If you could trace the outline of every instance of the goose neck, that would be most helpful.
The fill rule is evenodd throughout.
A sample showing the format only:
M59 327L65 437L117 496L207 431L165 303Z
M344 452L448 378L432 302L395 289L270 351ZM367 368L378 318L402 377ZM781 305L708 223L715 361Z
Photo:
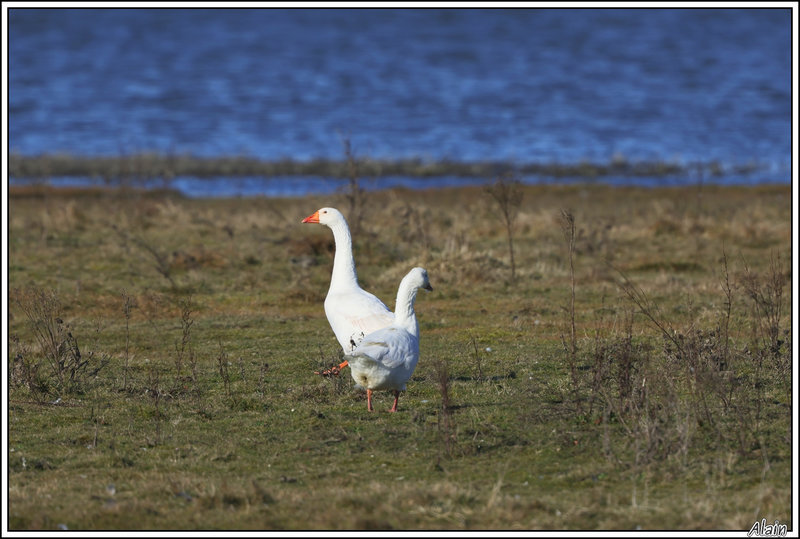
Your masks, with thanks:
M329 225L333 232L335 244L335 252L331 283L331 288L341 288L353 286L357 286L357 278L354 259L352 249L352 239L346 221Z
M395 309L395 323L406 328L414 335L418 335L418 323L415 314L414 305L419 287L411 283L405 279L401 282L397 295Z

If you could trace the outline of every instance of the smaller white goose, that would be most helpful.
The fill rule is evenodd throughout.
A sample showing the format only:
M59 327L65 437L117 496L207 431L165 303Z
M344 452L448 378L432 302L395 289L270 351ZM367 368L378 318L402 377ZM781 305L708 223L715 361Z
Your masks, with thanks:
M399 393L406 389L406 383L413 373L419 358L419 327L414 308L417 291L421 288L432 291L426 269L415 267L403 278L399 286L395 308L395 320L391 325L367 335L351 353L345 355L345 359L349 362L352 377L357 384L366 389L368 411L373 412L372 394L373 390L391 390L394 394L394 402L390 412L397 412Z
M384 303L374 295L359 287L352 249L352 239L347 222L341 212L334 208L324 207L307 217L301 222L326 225L332 230L335 242L335 253L330 286L324 304L327 319L345 354L351 352L366 334L388 326L393 322L394 316ZM349 363L345 361L339 365L318 374L336 375Z

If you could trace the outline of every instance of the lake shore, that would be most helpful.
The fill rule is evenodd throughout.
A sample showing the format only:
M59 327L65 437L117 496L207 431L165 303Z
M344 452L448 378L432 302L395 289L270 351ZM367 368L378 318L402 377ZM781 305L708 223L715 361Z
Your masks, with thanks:
M84 177L115 184L152 180L168 181L177 177L205 178L238 177L261 178L307 176L316 176L345 179L356 175L367 178L402 176L416 178L455 177L492 179L500 175L511 174L544 178L571 178L587 180L615 177L641 178L684 177L687 183L722 179L727 175L745 177L763 172L767 166L756 163L728 166L715 161L686 163L678 161L630 161L619 154L604 162L558 163L554 162L520 163L497 161L464 162L444 160L429 160L420 158L389 160L364 157L352 157L340 160L316 159L304 161L289 159L265 160L247 156L203 157L181 154L144 153L116 156L92 157L63 154L23 155L12 152L9 158L9 174L12 179L45 180L50 177Z

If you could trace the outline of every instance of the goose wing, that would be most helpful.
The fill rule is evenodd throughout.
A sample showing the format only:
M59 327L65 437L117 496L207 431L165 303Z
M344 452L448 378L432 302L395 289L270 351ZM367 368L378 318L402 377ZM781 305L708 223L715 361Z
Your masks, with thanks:
M348 357L358 358L357 361L372 362L390 370L408 366L410 362L416 363L419 353L419 342L408 331L394 326L390 326L366 336Z
M391 325L394 320L394 315L381 300L372 294L360 289L351 292L330 294L325 299L325 310L328 321L342 347L346 351L352 351L364 336Z

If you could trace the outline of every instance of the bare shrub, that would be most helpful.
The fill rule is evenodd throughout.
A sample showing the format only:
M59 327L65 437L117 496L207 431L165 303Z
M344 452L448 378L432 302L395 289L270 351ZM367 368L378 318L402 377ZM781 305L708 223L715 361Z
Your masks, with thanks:
M727 254L723 248L720 283L723 309L716 325L710 328L699 328L695 319L682 328L674 328L653 301L622 273L621 289L627 298L663 337L657 363L662 385L669 385L672 389L667 402L660 406L681 411L675 417L683 417L709 436L706 442L722 449L734 443L743 456L756 447L764 450L766 436L762 424L765 410L776 393L790 385L787 365L791 363L786 352L790 345L780 338L780 321L782 290L785 278L778 258L774 256L765 275L756 275L745 266L741 286L750 302L750 318L743 320L753 328L752 346L736 345L731 338L731 329L734 313L736 287L731 280ZM642 410L641 403L633 399L633 410ZM632 386L634 397L636 392L635 377ZM678 429L682 425L674 424L669 428Z
M604 389L615 388L616 392L615 396L617 409L625 413L633 407L631 401L634 397L633 384L646 352L645 347L640 343L633 343L633 311L626 311L624 321L624 331L621 336L615 333L604 337L599 330L595 333L593 350L591 352L591 392L589 398L588 416L592 415L596 401L602 396Z
M754 445L763 446L762 419L763 411L770 399L768 393L785 392L785 402L791 402L791 372L792 368L791 347L788 330L781 330L781 318L783 307L783 289L787 280L780 255L773 254L770 258L769 268L762 274L755 274L743 259L744 274L741 280L741 286L750 302L751 346L741 352L743 361L754 366L750 387L754 389L755 399L749 400L742 396L736 408L743 424L748 430L742 441L741 451L746 451Z
M11 334L9 341L10 346L9 355L11 358L9 365L9 380L11 388L24 386L37 401L43 401L43 396L48 393L49 384L46 377L40 371L41 363L34 358L29 346L20 340L18 334Z
M319 354L318 369L313 372L322 376L326 383L330 388L332 395L342 395L351 391L348 376L341 376L341 366L344 360L343 352L341 347L329 347L330 355L326 354L322 344L318 344Z
M672 339L665 338L663 342L663 351L667 364L677 373L684 373L686 382L693 395L698 414L698 421L705 421L711 427L718 428L719 419L714 415L714 405L708 400L716 395L724 405L727 401L727 392L724 385L726 378L721 373L726 367L723 361L723 354L720 333L715 329L709 330L693 329L685 332L675 332Z
M496 177L494 183L486 186L485 190L497 203L501 211L501 217L506 228L508 242L511 271L510 281L513 283L515 279L515 263L513 241L513 228L523 196L520 180L513 174L506 174Z
M197 362L192 342L192 337L191 330L194 323L193 313L194 309L191 296L178 300L178 306L180 310L181 337L179 342L176 342L175 347L176 354L175 359L175 369L176 383L180 384L185 380L183 374L184 361L188 360L191 375L190 378L192 382L197 383Z
M83 392L86 388L86 383L93 378L108 362L108 358L104 356L98 358L93 351L86 354L82 353L77 339L73 334L72 327L63 321L61 303L55 291L35 288L15 291L15 302L25 315L39 347L44 362L49 369L49 375L54 383L53 389L60 394L66 392ZM34 368L29 365L29 369L38 370L39 367Z
M687 400L685 379L679 369L656 350L644 343L633 340L634 313L630 310L625 316L623 333L611 333L606 339L597 338L594 354L602 357L596 363L603 364L604 370L602 376L596 376L593 386L593 393L604 408L601 421L604 425L603 447L607 456L620 460L629 460L634 466L646 466L652 463L678 458L680 463L685 466L695 430L697 411L691 400ZM611 423L619 424L626 436L617 438L621 451L615 451L608 430Z
M626 409L613 408L614 399L607 399L628 436L626 441L632 449L633 464L640 466L649 464L654 461L662 461L677 455L685 465L691 443L695 425L693 408L681 395L681 384L671 374L667 366L646 359L634 376L631 395L626 401Z
M621 272L619 272L623 279L619 286L628 298L661 334L664 340L664 353L674 369L672 373L673 378L682 372L696 410L707 426L715 428L716 424L708 400L709 369L712 362L717 361L709 357L708 350L718 348L700 332L690 331L685 334L674 329L668 320L664 318L657 304L652 301L641 288L637 286Z
M172 288L177 288L177 285L172 275L172 264L169 255L163 252L158 248L144 239L139 237L120 228L116 225L112 223L111 228L115 231L125 244L132 243L147 254L153 268L163 277L169 282Z
M761 342L760 349L773 358L778 358L781 354L781 348L785 341L781 339L781 329L780 325L783 306L783 290L786 282L786 278L783 271L783 263L780 256L773 254L770 259L770 266L765 275L759 275L752 272L744 259L744 274L741 284L752 303L756 340Z

